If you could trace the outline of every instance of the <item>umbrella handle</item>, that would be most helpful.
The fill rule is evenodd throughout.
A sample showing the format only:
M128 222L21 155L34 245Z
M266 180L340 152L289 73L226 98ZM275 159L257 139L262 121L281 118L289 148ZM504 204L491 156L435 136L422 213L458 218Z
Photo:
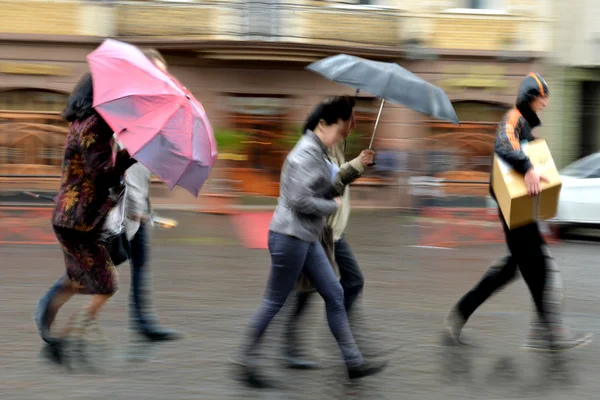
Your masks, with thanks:
M376 119L373 132L369 146L369 149L372 149L372 147L374 140L376 132L382 112L385 103L385 99L382 99L382 100L378 114L377 119Z

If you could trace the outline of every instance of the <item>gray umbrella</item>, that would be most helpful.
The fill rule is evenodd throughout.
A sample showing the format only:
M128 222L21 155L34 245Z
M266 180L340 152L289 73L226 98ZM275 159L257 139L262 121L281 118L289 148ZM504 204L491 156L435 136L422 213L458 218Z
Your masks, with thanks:
M426 81L395 63L387 63L374 61L344 54L334 56L323 59L309 65L306 69L319 74L332 81L352 87L358 90L363 90L381 98L382 100L371 141L371 148L383 107L386 100L399 104L433 117L454 123L459 124L458 118L450 100L442 89Z

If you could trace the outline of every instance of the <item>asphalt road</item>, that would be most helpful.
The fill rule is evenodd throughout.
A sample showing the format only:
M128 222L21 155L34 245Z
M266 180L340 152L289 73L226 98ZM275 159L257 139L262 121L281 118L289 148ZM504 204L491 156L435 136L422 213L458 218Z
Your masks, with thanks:
M188 399L427 399L508 399L527 398L560 399L594 399L600 389L597 373L600 363L599 326L600 280L597 244L561 243L551 248L563 272L566 294L566 320L572 327L596 333L596 343L563 355L528 352L521 349L533 307L523 281L517 281L478 310L465 332L475 343L470 349L444 345L442 329L448 307L472 286L492 261L503 254L503 246L495 245L447 250L414 247L417 229L406 217L384 214L354 216L347 236L367 276L363 304L374 339L381 345L403 345L390 358L391 364L384 373L353 386L346 385L339 356L325 322L322 301L316 297L305 321L303 340L312 355L323 363L324 369L317 371L287 371L278 362L282 316L277 318L265 341L265 371L286 385L285 389L268 392L247 391L231 378L231 366L227 361L239 346L247 321L259 303L268 271L268 252L241 248L228 217L181 213L169 213L183 224L177 229L155 231L153 252L154 304L163 324L186 333L183 341L153 346L141 343L128 331L127 308L129 273L127 265L120 266L120 291L107 306L100 320L109 343L106 350L91 359L99 369L93 372L79 366L71 373L47 363L39 355L41 345L31 318L38 298L64 270L58 246L1 246L2 270L0 297L0 399L5 400ZM61 325L87 298L77 297L60 312L57 324Z

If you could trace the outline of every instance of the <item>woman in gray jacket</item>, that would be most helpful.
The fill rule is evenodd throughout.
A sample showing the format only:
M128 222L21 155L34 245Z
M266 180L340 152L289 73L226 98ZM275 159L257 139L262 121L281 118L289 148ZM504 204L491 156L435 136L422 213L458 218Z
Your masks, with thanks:
M259 309L250 321L248 342L244 350L243 370L242 379L249 385L262 388L271 385L258 374L255 363L259 342L270 323L281 308L292 291L301 273L306 274L326 303L327 318L330 328L340 347L350 380L378 373L385 367L385 363L367 364L358 350L350 329L344 305L344 293L320 241L328 217L336 212L341 203L341 197L332 198L334 191L332 183L337 172L327 157L327 149L343 141L353 121L354 99L349 97L336 97L318 105L307 119L303 136L287 157L282 169L280 184L280 194L268 234L268 245L271 256L271 268L266 290Z

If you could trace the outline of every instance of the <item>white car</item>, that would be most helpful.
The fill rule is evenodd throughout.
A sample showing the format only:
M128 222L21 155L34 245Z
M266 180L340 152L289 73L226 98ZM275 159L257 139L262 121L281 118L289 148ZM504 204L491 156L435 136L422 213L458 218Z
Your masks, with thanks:
M600 227L600 153L595 153L574 162L560 171L563 185L561 190L557 215L549 222L553 225L559 227L559 234L564 234L567 229L572 228L596 228Z

